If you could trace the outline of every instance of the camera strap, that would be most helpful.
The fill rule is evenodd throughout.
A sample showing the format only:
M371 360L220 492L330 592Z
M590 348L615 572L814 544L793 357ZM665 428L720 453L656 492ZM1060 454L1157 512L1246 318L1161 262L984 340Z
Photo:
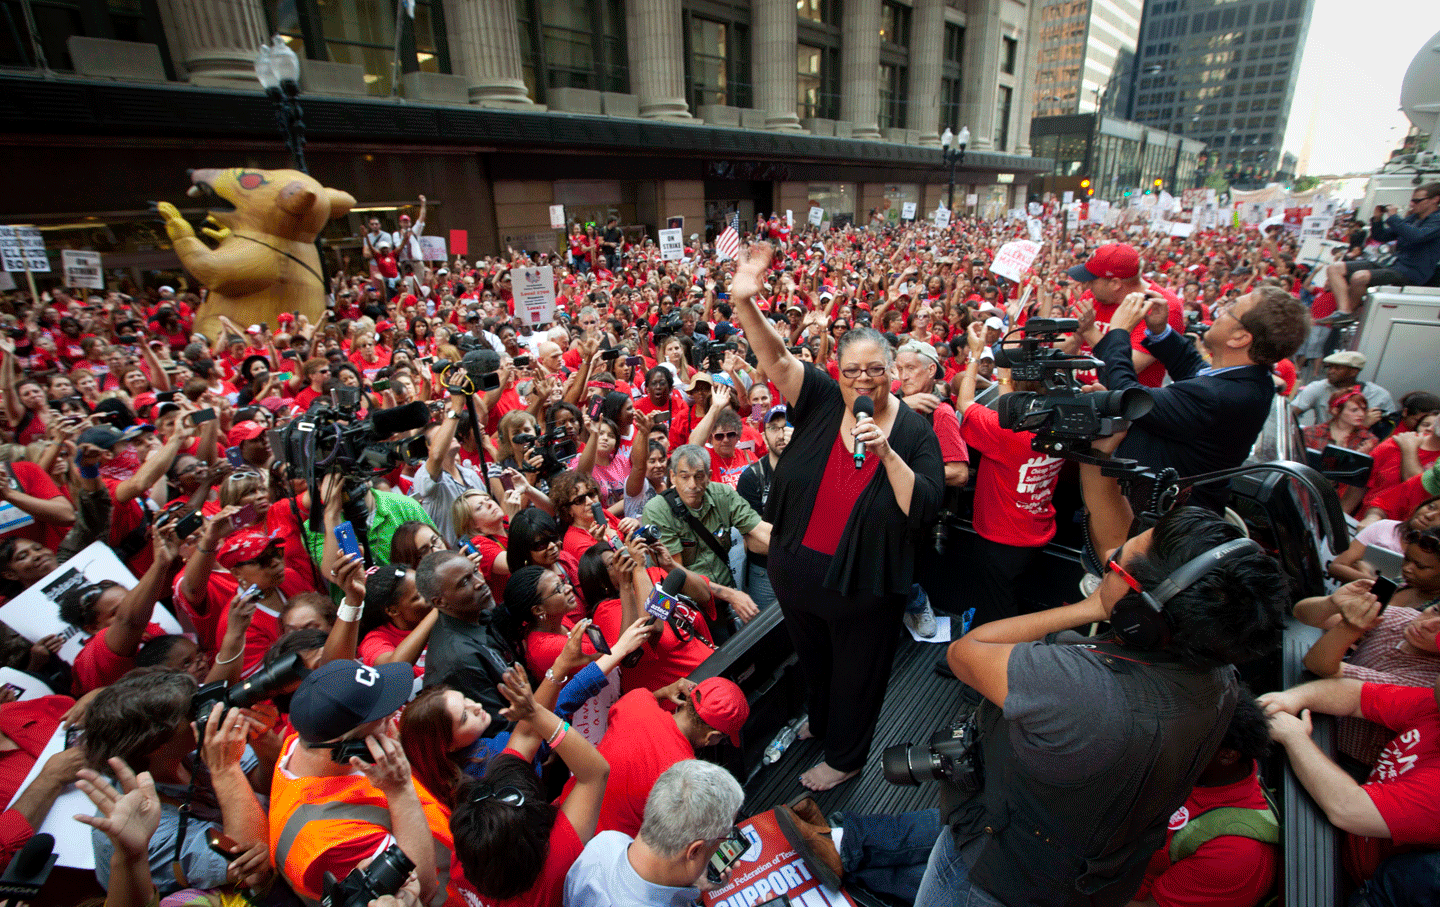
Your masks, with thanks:
M689 509L679 498L678 491L672 488L666 490L663 495L675 513L683 518L689 527L711 550L722 563L728 566L729 562L729 552L727 548L723 548L713 534L693 515Z
M190 887L182 862L181 856L191 812L191 803L195 794L198 768L193 765L190 769L190 780L184 800L178 807L178 822L176 836L175 855L171 865L172 873L182 889Z

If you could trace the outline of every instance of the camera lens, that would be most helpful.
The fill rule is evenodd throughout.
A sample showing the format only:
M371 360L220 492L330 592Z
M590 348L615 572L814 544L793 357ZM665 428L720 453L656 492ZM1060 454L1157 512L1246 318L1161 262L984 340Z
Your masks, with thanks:
M940 780L943 776L942 760L928 745L914 746L907 743L888 747L882 752L882 771L887 782L898 785L915 786L924 781Z

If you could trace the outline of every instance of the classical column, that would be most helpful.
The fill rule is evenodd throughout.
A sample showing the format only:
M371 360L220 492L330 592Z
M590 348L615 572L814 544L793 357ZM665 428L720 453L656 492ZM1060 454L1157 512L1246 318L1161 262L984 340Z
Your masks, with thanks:
M489 107L535 107L524 85L519 31L514 0L444 0L444 11L455 73L470 80L469 97L471 103Z
M907 128L920 131L922 144L938 146L941 127L939 123L944 47L944 0L915 0L913 10L909 70Z
M192 84L208 87L259 89L254 69L254 61L260 44L268 42L266 19L260 0L175 0L170 6L179 40L179 54Z
M968 5L963 64L964 82L962 93L961 127L968 125L971 131L970 150L992 150L994 146L996 108L998 99L998 80L1002 34L1000 13L1003 0L972 0Z
M880 41L879 33L881 0L851 0L845 4L841 56L841 119L852 123L852 137L863 139L880 139L878 127L879 111L878 77Z
M685 121L694 120L689 110L685 92L681 0L625 0L630 78L633 92L638 95L640 116L648 118Z
M770 130L798 132L802 130L796 112L798 99L797 64L797 15L793 0L752 0L752 54L756 86L755 99L757 108L765 113L765 127Z

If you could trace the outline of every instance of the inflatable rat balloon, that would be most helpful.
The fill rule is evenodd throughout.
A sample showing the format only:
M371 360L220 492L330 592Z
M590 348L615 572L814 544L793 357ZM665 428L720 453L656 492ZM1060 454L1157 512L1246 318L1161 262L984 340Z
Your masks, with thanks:
M182 265L209 293L196 315L196 329L213 341L223 330L218 317L224 315L240 326L267 322L275 330L280 313L297 311L315 325L325 309L328 284L313 241L330 219L346 215L357 202L349 193L325 187L301 171L233 168L191 170L190 197L214 202L204 234L218 244L210 249L173 205L161 202L157 207Z

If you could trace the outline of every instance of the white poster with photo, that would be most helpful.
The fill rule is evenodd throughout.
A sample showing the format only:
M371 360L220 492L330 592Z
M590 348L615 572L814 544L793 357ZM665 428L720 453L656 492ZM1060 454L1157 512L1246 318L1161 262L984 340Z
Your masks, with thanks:
M429 262L448 262L448 255L446 239L442 236L421 235L420 239L423 259Z
M1303 218L1300 235L1302 242L1308 238L1323 239L1330 229L1333 219L1325 216L1308 216Z
M110 580L127 589L135 587L136 579L105 542L97 541L0 607L0 620L32 643L50 635L60 635L66 640L58 655L63 660L70 664L91 636L82 630L62 620L59 613L59 600L69 590L81 585ZM151 621L170 634L180 634L184 631L174 616L158 603L153 609Z
M554 278L552 265L535 268L521 268L511 270L513 296L515 300L517 312L523 312L523 317L529 325L547 324L554 320L556 300Z
M1029 216L1036 217L1040 216L1043 211L1043 206L1038 202L1032 202L1027 203L1027 212Z
M917 208L917 203L907 201L902 204L902 212L901 216L902 220L911 221L915 219Z
M564 229L566 226L566 218L564 205L549 205L550 228L555 229Z
M1031 241L1037 243L1041 241L1043 233L1043 226L1040 220L1036 218L1028 218L1026 222L1027 226L1027 231Z
M672 261L682 260L684 253L683 229L665 229L658 232L661 255L661 260Z
M1004 244L998 251L989 270L998 275L1019 283L1031 267L1040 250L1039 242L1027 240L1017 240Z
M0 689L13 691L16 695L18 701L25 701L53 694L53 690L45 683L29 674L7 666L0 666Z
M74 869L93 871L95 867L93 844L90 827L72 818L77 814L96 815L96 808L90 798L73 785L64 786L36 833L52 834L54 841L54 852L57 865ZM67 727L62 723L43 749L9 805L13 804L37 778L49 759L64 749Z
M815 226L820 226L824 217L824 209L816 206L811 206L808 212L808 223Z
M61 250L65 285L78 288L103 289L105 285L102 267L101 253L89 251Z

